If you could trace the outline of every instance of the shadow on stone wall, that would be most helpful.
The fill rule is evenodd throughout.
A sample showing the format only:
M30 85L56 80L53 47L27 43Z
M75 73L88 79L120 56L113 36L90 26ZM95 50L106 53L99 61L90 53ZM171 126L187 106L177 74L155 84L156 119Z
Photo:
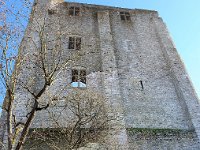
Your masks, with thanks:
M199 150L200 148L200 144L198 141L198 140L197 136L195 132L191 130L190 131L186 130L172 129L157 129L139 128L131 128L127 129L129 139L130 149L133 150Z

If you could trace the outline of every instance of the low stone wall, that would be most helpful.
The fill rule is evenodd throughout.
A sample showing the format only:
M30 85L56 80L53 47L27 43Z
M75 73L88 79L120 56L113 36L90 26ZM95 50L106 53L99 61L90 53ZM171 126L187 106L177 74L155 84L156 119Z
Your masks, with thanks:
M198 139L195 132L193 131L188 131L176 129L155 129L135 128L130 128L132 129L127 129L128 138L129 140L129 144L130 150L199 150L200 148L200 144L198 141Z
M132 150L199 150L200 148L200 144L197 137L196 133L192 130L169 129L161 129L139 128L128 128L127 131L129 143L129 149ZM58 130L53 130L39 129L40 132L36 131L39 133L34 132L34 135L38 136L37 137L37 138L32 137L28 137L24 148L26 150L35 150L39 149L41 150L45 150L47 149L52 150L56 147L65 150L67 149L67 142L66 142L64 134L59 134ZM99 142L95 140L93 141L88 140L84 145L80 146L81 148L77 149L84 150L95 150L93 149L99 150L97 149L102 150L106 149L103 145L99 144ZM52 134L57 135L50 138L40 138L44 132L46 136ZM118 150L118 148L115 148L115 150ZM30 131L33 132L33 130Z
M78 138L79 138L79 135L73 134L73 137L70 137L69 132L71 131L64 128L37 128L33 129L30 129L29 133L26 140L23 150L58 150L56 149L63 150L95 150L106 150L105 145L102 144L102 140L101 142L97 139L102 139L96 136L99 136L100 134L99 132L98 135L94 135L98 133L89 132L88 130L82 129L81 132L82 135L86 134L88 135L87 137L85 136L83 141L80 142L82 143L76 143ZM72 140L71 142L69 141Z

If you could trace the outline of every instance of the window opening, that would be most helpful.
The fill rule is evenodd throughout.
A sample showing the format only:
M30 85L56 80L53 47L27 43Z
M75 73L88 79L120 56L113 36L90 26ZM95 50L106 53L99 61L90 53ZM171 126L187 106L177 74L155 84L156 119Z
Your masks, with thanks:
M130 13L128 12L120 12L120 14L121 20L126 21L130 21L131 20Z
M48 14L51 15L55 14L57 12L55 11L56 10L48 9Z
M74 87L86 87L86 70L80 69L82 70L73 69L72 72L72 81L71 86Z
M69 15L72 16L80 16L80 8L78 7L70 7L69 10Z
M69 37L69 47L67 48L71 49L80 50L81 48L81 38L79 37Z

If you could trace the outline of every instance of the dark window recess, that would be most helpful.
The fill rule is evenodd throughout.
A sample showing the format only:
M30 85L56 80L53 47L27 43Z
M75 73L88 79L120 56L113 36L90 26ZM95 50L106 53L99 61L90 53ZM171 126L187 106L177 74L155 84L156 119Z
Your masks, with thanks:
M80 82L81 82L85 84L86 84L86 71L84 70L80 70Z
M69 37L69 44L68 48L71 49L80 50L81 48L81 38L79 37Z
M72 82L78 82L79 75L78 74L78 70L72 70Z
M75 16L80 16L80 8L79 7L75 7L75 14L74 12Z
M76 48L75 47L74 43L75 45L75 38L73 37L69 37L69 47L67 48L72 49Z
M78 7L70 7L69 10L69 15L72 16L80 16L80 8Z
M69 10L69 15L72 16L74 15L74 7L70 7Z
M48 14L51 15L55 14L57 12L55 11L56 10L48 9Z
M144 90L143 82L140 80L141 89Z
M130 13L128 12L120 12L120 14L121 20L126 21L130 21L131 20Z
M72 72L72 84L71 82L72 87L86 87L86 70L79 70L73 69Z
M76 46L76 50L80 50L81 48L81 38L76 38L75 44Z

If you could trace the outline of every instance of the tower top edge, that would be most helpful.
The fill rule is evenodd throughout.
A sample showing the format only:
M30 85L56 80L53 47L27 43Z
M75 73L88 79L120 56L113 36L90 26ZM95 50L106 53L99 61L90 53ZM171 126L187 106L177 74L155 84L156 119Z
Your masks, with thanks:
M63 0L51 0L54 1L62 1L59 3L63 3L71 5L78 5L76 6L80 5L79 6L81 5L87 7L101 9L116 10L132 11L139 12L147 13L151 13L158 14L158 11L154 10L143 9L133 8L127 8L114 6L102 5L93 4L85 3L72 2L68 2Z

